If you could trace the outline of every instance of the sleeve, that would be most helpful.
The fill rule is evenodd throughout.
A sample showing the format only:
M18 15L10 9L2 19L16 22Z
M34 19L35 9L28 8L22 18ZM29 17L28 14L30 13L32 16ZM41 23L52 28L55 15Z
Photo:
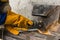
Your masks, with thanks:
M4 24L6 19L7 13L0 13L0 25Z

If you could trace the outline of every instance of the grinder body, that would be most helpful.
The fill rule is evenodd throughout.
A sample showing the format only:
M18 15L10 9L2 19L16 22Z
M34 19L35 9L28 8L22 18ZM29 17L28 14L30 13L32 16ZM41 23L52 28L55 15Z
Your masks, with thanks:
M59 17L59 11L60 13L59 9L60 7L59 6L51 5L34 5L32 13L32 16L38 17L37 21L38 20L37 22L38 24L37 28L41 30L41 31L45 31L49 28L50 28L52 24L58 21Z

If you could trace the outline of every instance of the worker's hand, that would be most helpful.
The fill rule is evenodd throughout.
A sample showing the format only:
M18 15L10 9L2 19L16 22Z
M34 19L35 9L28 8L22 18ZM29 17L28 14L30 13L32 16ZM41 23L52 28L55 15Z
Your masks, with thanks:
M33 25L33 22L27 18L24 17L20 15L20 17L19 15L17 19L14 23L14 25L18 25L16 26L23 28L28 28Z
M14 25L16 25L16 27L20 27L25 28L23 27L27 28L29 26L33 25L33 22L27 18L26 18L23 16L10 11L9 11L7 15L6 21L5 24Z
M27 31L29 27L32 27L33 23L32 21L27 18L26 18L23 16L10 11L7 13L7 15L5 23L6 29L11 33L15 35L19 34L19 30L26 31Z

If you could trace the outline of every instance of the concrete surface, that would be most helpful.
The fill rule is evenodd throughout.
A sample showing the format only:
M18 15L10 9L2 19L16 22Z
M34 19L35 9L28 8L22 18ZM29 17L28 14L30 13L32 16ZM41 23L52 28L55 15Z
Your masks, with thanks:
M4 40L57 40L60 39L60 31L59 30L60 30L59 28L60 28L60 24L57 25L59 27L58 29L59 29L59 30L55 31L55 32L51 31L51 33L52 35L44 35L37 32L23 32L23 33L21 33L18 36L10 34L9 32L3 34L7 34L4 36Z

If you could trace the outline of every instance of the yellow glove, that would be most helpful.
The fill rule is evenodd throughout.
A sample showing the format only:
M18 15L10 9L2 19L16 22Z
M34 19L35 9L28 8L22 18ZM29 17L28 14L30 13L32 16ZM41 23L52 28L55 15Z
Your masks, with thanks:
M23 16L10 11L7 13L7 17L5 22L6 28L6 29L13 34L17 35L18 33L19 35L19 30L27 31L29 27L28 25L31 25L29 26L33 25L33 22L30 20L24 17Z

